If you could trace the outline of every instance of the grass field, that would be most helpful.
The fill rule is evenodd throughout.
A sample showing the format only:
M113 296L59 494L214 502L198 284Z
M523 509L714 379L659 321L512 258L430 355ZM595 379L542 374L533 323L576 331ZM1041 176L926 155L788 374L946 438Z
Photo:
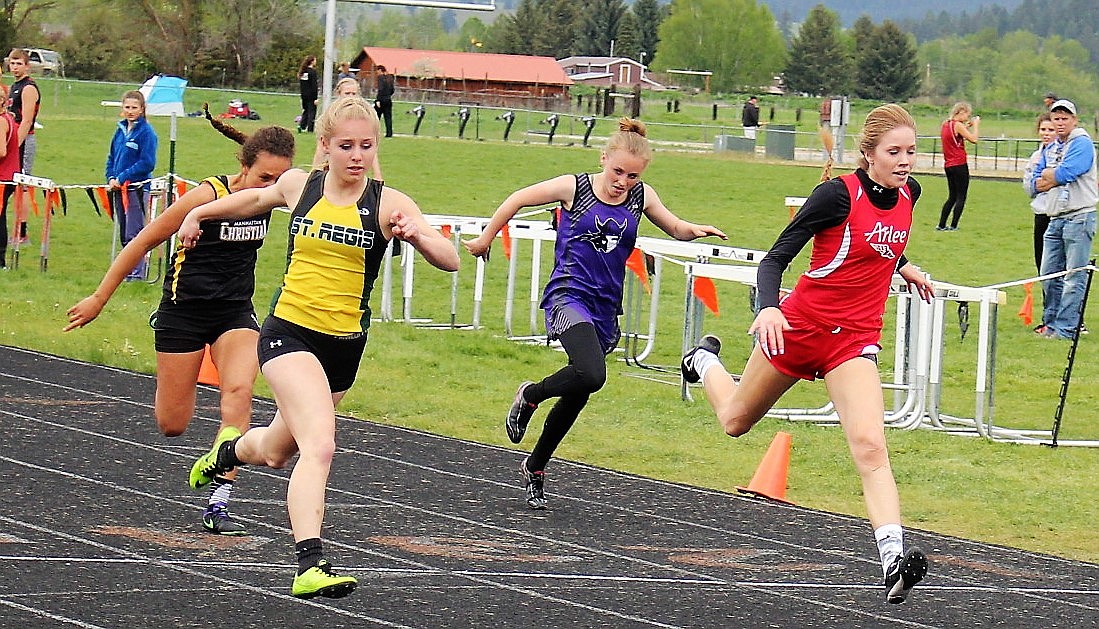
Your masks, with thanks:
M1099 562L1099 533L1094 525L1096 449L1011 445L920 430L888 433L908 526ZM595 396L558 453L561 457L673 481L727 490L748 481L777 430L794 434L788 498L802 505L856 515L865 514L858 483L839 429L767 419L736 442L723 435L704 402L681 402L678 387L635 378L639 371L615 360L607 386ZM503 325L506 260L497 250L488 269L481 329L437 331L398 323L376 323L355 385L342 410L355 416L510 447L500 425L518 381L543 377L563 364L559 352L505 340ZM67 214L54 220L48 273L38 272L39 218L32 218L32 249L24 249L21 268L0 274L0 334L4 343L147 372L154 371L152 335L145 322L159 300L160 286L136 283L123 284L99 320L82 330L62 335L66 308L94 289L110 259L112 230L108 219L96 216L83 190L69 189ZM400 136L384 142L380 153L388 184L411 194L426 213L488 216L512 189L561 173L597 170L597 148ZM806 196L819 177L819 168L708 153L659 151L645 177L671 209L685 218L720 226L735 246L766 250L787 220L784 196ZM974 179L960 232L933 231L946 186L935 168L927 167L909 257L938 279L961 285L980 286L1034 276L1028 204L1016 179ZM122 86L43 82L43 110L36 173L65 185L98 184L117 112L98 103L118 99ZM999 316L995 415L999 424L1018 428L1050 429L1068 345L1034 337L1015 315L1024 293L1013 287ZM1080 344L1061 439L1099 439L1099 367L1094 338L1085 337ZM196 118L179 120L175 172L191 180L233 170L235 146ZM976 333L962 336L950 306L943 411L962 416L973 413ZM750 348L744 331L751 319L744 287L720 285L721 317L707 316L707 329L726 338L728 364L739 369ZM683 281L669 270L662 293L656 348L650 362L668 367L677 364L683 315ZM416 269L415 314L442 321L450 315L450 276L424 267ZM282 265L285 217L278 215L258 270L257 311L264 312ZM250 94L246 98L263 117L261 122L240 121L245 132L267 123L292 126L296 97ZM821 383L801 383L782 400L782 406L816 406L825 399ZM472 258L463 255L458 320L471 317ZM188 90L186 109L193 112L207 99L220 111L231 94ZM168 171L168 120L155 119L162 146L157 173ZM308 162L314 137L300 134L299 163ZM891 368L891 327L886 327L883 373ZM548 492L568 484L549 470ZM541 427L542 410L532 424L528 447ZM526 305L515 318L526 325ZM256 393L269 394L261 378ZM658 235L648 224L642 234Z

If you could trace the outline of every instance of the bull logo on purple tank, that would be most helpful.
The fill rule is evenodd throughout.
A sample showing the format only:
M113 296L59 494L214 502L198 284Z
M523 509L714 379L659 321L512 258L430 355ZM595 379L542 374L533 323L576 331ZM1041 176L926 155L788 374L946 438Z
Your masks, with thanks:
M579 236L580 240L588 242L598 251L605 254L614 250L617 246L628 224L624 219L620 222L611 217L603 221L596 215L595 220L597 231L584 233Z

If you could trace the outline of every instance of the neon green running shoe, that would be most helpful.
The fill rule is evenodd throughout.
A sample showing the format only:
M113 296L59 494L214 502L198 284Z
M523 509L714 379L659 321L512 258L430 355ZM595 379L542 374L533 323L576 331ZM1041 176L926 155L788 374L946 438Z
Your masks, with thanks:
M319 563L300 575L295 576L291 593L295 597L308 599L318 596L330 598L341 598L351 593L358 586L356 577L336 575L329 561L322 559Z
M219 431L212 446L211 450L197 459L191 468L189 478L190 487L197 490L210 483L217 474L226 472L230 470L220 468L217 464L218 452L223 444L238 438L243 434L234 426L226 426Z

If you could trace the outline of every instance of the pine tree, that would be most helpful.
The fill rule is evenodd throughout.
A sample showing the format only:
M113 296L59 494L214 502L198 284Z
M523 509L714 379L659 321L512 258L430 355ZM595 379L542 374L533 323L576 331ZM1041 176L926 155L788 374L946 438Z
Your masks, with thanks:
M914 46L909 35L903 32L894 22L886 20L869 38L857 61L857 77L856 93L859 97L892 102L903 101L918 92L921 79Z
M611 54L611 42L617 40L620 21L626 10L623 0L592 0L584 4L584 13L581 17L581 27L577 42L577 53L583 55L606 56Z
M818 4L810 12L790 47L789 60L784 76L787 87L794 91L817 95L846 93L850 85L852 62L839 37L839 20L837 14Z
M667 15L666 9L661 7L657 0L637 0L631 9L637 20L639 35L639 52L645 52L645 63L652 63L659 42L658 31L660 24Z

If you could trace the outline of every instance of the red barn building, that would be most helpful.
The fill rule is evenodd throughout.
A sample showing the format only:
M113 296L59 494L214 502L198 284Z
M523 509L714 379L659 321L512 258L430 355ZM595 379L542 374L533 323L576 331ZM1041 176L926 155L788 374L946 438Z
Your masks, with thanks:
M573 82L553 57L364 47L351 63L364 87L364 95L373 93L377 66L384 66L393 74L398 99L409 101L424 101L446 103L468 103L489 106L516 107L544 110L566 109L569 104L569 89Z

